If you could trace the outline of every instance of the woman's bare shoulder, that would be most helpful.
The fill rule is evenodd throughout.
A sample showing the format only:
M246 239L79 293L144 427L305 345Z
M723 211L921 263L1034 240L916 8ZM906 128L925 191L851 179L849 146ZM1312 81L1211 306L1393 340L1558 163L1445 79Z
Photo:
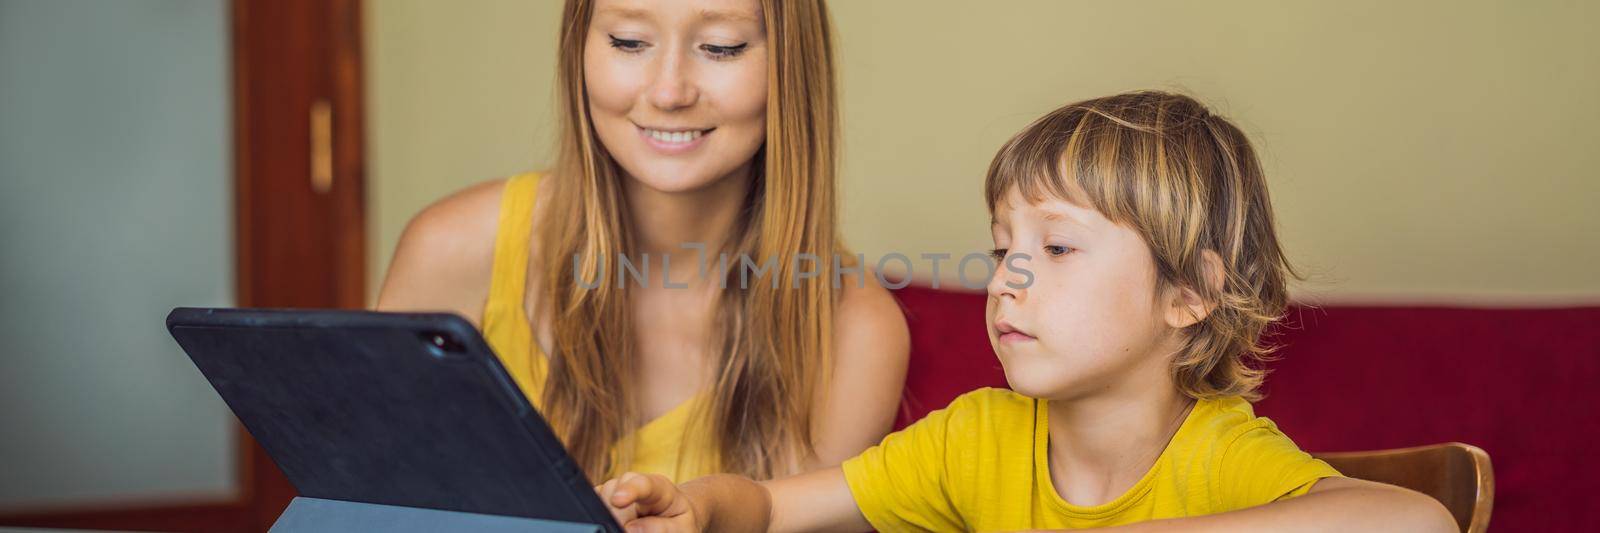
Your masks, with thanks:
M378 299L377 309L390 311L448 311L463 315L475 324L479 323L490 285L498 220L505 179L495 179L469 186L427 206L408 223L397 245Z
M880 441L891 429L901 401L909 359L910 341L906 319L898 302L890 292L877 283L873 274L865 272L844 277L834 319L834 367L820 405L822 416L815 432L816 466L835 465Z
M875 274L869 271L841 277L841 292L835 318L838 343L842 353L863 352L888 359L890 363L903 362L909 351L909 331L903 311L898 301L885 287L876 282Z

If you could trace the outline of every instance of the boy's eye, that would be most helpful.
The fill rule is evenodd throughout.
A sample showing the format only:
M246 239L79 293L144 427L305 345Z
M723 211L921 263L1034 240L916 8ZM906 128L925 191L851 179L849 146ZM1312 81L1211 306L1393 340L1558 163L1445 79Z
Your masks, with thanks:
M1047 254L1051 256L1060 256L1069 253L1072 249L1066 246L1052 245L1047 245L1043 248Z
M638 40L621 39L614 36L608 35L611 47L627 52L637 52L643 50L647 46L645 42Z
M742 44L731 46L722 46L706 44L699 47L714 58L719 59L730 59L743 53L748 47L748 43L740 43Z
M1008 249L1004 248L996 248L989 251L990 256L997 261L1003 261L1008 254Z

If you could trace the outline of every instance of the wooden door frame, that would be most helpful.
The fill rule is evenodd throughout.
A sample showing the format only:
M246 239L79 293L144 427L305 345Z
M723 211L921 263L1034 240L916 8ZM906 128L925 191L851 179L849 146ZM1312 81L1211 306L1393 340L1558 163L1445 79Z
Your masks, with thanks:
M361 0L233 0L233 36L235 104L236 232L239 272L237 294L240 307L362 308L366 306L364 94L363 89ZM265 452L240 429L240 478L251 506L255 529L265 531L297 493ZM333 179L329 189L318 193L312 177L312 108L318 100L331 105ZM310 29L310 35L283 35L283 28Z
M366 304L364 97L361 0L229 0L232 98L235 302L238 307L365 308ZM266 531L296 492L261 448L235 421L237 483L233 494L184 500L140 501L75 506L0 515L0 526L173 531ZM319 101L328 103L332 180L312 180L312 105Z

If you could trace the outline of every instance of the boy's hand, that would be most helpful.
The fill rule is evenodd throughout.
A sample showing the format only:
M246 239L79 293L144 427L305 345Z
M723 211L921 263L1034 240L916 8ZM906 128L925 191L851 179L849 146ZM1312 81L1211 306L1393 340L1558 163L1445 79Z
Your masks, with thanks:
M594 488L618 522L629 532L649 533L664 532L701 532L704 527L693 501L677 486L665 477L657 474L644 474L630 472L610 481Z

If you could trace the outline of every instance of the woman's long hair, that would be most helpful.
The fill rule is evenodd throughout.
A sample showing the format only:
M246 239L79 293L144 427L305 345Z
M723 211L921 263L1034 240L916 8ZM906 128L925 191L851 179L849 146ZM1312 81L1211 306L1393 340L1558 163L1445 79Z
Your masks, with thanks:
M742 289L736 261L730 260L728 288L721 293L712 330L716 373L698 423L710 424L721 470L763 479L796 472L812 451L813 403L830 367L834 302L833 257L841 256L836 232L835 195L837 116L829 16L823 0L761 0L769 47L766 141L753 163L750 194L724 250L707 250L708 257L723 252L762 264L774 259L779 289L760 278ZM605 279L607 262L614 268L619 254L635 251L620 168L595 137L584 88L583 55L593 9L592 0L567 0L560 34L558 87L562 110L559 148L550 191L542 200L550 205L536 228L545 271L539 316L551 322L554 346L542 399L543 412L590 479L602 479L630 466L628 437L642 422L635 406L638 362L627 288ZM815 278L798 279L798 270L823 273Z

